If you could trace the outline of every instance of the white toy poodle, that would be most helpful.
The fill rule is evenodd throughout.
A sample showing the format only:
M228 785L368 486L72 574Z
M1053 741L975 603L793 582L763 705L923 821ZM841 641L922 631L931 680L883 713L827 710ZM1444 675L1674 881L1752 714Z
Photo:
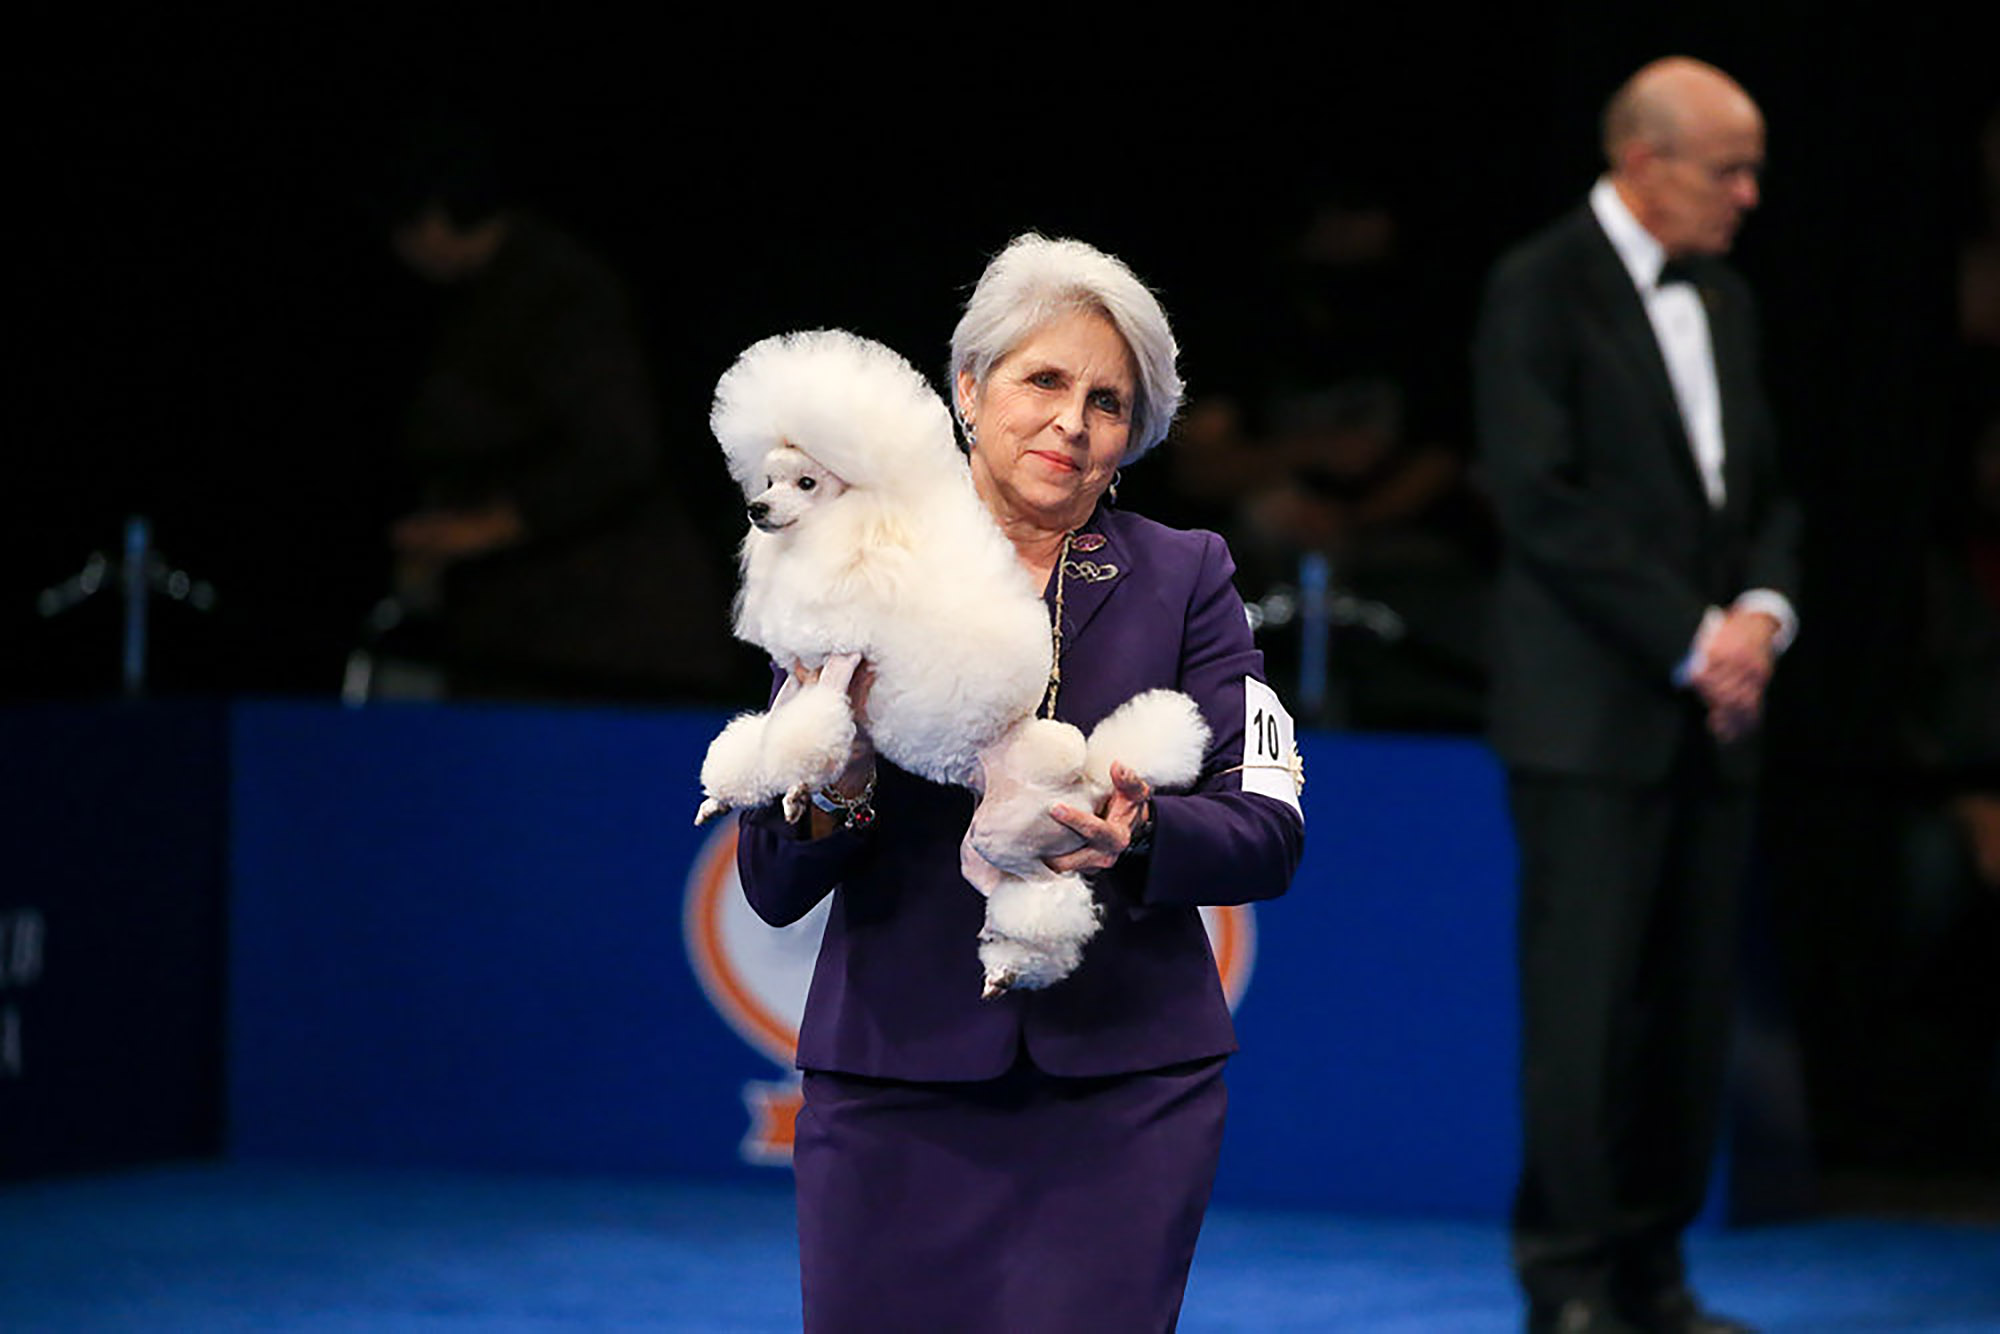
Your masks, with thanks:
M1035 717L1051 669L1051 632L1044 603L972 487L944 404L915 369L888 348L840 330L821 330L765 339L745 351L718 383L710 424L749 503L735 631L781 664L819 671L808 685L789 678L767 712L734 718L711 744L700 774L705 795L697 823L730 809L782 798L787 818L798 819L810 794L844 769L857 735L848 686L864 659L875 673L865 704L865 727L877 753L915 775L972 789L981 798L960 850L962 874L989 900L979 946L987 995L1048 986L1071 973L1099 923L1099 908L1082 876L1052 871L1042 859L1075 849L1080 838L1048 814L1055 801L1097 810L1111 791L1109 768L1115 758L1156 788L1187 786L1197 777L1209 734L1194 702L1178 692L1154 690L1129 700L1086 737L1066 723Z

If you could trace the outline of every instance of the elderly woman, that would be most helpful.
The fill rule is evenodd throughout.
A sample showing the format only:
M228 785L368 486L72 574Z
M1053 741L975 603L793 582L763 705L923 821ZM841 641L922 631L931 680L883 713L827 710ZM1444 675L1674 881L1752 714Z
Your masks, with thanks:
M1049 864L1091 874L1104 921L1074 974L1051 988L980 1000L982 899L959 875L959 844L972 810L970 794L910 777L858 744L851 763L796 825L773 807L747 813L738 847L741 881L760 916L783 925L834 895L798 1043L805 1093L795 1144L805 1323L809 1331L1150 1331L1174 1328L1220 1149L1232 1025L1198 907L1273 898L1287 889L1304 836L1291 773L1260 725L1283 711L1263 679L1224 543L1212 534L1171 530L1115 508L1117 472L1163 439L1181 398L1175 343L1159 303L1121 262L1084 244L1021 236L988 265L953 335L951 381L974 487L1048 605L1056 660L1044 711L1087 730L1131 695L1156 686L1183 690L1197 701L1214 736L1194 791L1157 795L1121 766L1104 809L1052 808L1078 845ZM865 673L855 695L865 732ZM869 791L875 819L854 818Z

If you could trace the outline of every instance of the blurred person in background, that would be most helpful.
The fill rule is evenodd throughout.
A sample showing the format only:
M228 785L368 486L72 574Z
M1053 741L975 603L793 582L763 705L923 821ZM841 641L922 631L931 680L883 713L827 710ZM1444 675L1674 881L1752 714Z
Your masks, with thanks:
M403 454L417 506L390 529L398 607L412 616L405 640L439 663L451 695L599 699L661 699L717 695L731 666L720 561L704 545L684 510L662 445L648 370L625 291L610 269L564 232L513 202L487 138L464 124L437 121L410 135L385 201L392 250L409 270L437 288L441 299L433 348L408 415Z
M1301 706L1315 722L1369 728L1473 731L1480 725L1483 604L1490 560L1490 528L1482 499L1471 486L1452 426L1462 389L1441 387L1433 377L1437 303L1428 294L1385 186L1365 179L1329 184L1303 218L1288 225L1257 283L1234 287L1221 318L1247 321L1177 430L1169 467L1181 518L1225 530L1242 562L1241 578L1255 597L1288 592L1301 578L1301 557L1323 557L1337 607L1383 607L1401 627L1395 638L1381 638L1380 621L1335 614L1326 710L1312 714L1313 692L1301 691ZM1277 677L1291 680L1302 653L1300 620L1268 621L1260 631Z
M1836 973L1849 996L1868 1076L1854 1082L1854 1109L1835 1127L1843 1135L1835 1150L1853 1164L1915 1172L1930 1189L1956 1195L1966 1182L1983 1178L1985 1200L2000 1195L2000 973L1993 966L2000 953L2000 107L1988 112L1979 137L1979 197L1973 225L1960 246L1954 414L1937 528L1923 564L1924 629L1905 699L1903 738L1912 791L1902 822L1903 873L1893 907L1849 967Z
M1766 131L1757 104L1721 70L1674 57L1645 66L1612 97L1602 124L1608 169L1579 208L1501 258L1491 276L1473 349L1480 458L1503 538L1493 613L1491 728L1507 773L1520 857L1519 961L1522 1007L1524 1156L1512 1217L1513 1261L1528 1302L1528 1330L1579 1334L1728 1334L1748 1327L1702 1309L1689 1285L1680 1239L1703 1205L1719 1128L1732 1029L1739 892L1750 848L1759 715L1777 657L1795 633L1799 516L1778 474L1776 441L1758 372L1758 336L1751 290L1722 259L1758 198Z
M1971 485L1952 490L1941 532L1925 559L1925 629L1908 696L1904 735L1914 790L1903 821L1903 876L1885 936L1869 942L1868 960L1884 972L1863 1019L1872 1096L1847 1154L1875 1166L1949 1175L1970 1166L1988 1178L1988 1198L2000 1172L2000 971L1993 966L2000 953L2000 419L1993 421L1971 454Z

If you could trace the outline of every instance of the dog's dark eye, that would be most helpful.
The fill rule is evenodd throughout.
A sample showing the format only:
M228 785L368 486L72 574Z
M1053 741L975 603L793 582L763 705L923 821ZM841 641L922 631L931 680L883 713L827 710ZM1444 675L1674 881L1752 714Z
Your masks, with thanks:
M800 477L797 483L798 488L803 491L812 491L817 485L816 479L810 476Z

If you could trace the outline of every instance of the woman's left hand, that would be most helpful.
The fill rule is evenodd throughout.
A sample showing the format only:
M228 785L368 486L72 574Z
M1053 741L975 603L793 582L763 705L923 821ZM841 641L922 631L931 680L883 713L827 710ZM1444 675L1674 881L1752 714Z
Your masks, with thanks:
M1069 853L1045 859L1047 866L1058 872L1088 872L1108 869L1124 854L1150 800L1151 788L1133 771L1123 764L1113 763L1110 773L1114 788L1101 815L1060 803L1050 807L1051 817L1083 838L1083 846Z

